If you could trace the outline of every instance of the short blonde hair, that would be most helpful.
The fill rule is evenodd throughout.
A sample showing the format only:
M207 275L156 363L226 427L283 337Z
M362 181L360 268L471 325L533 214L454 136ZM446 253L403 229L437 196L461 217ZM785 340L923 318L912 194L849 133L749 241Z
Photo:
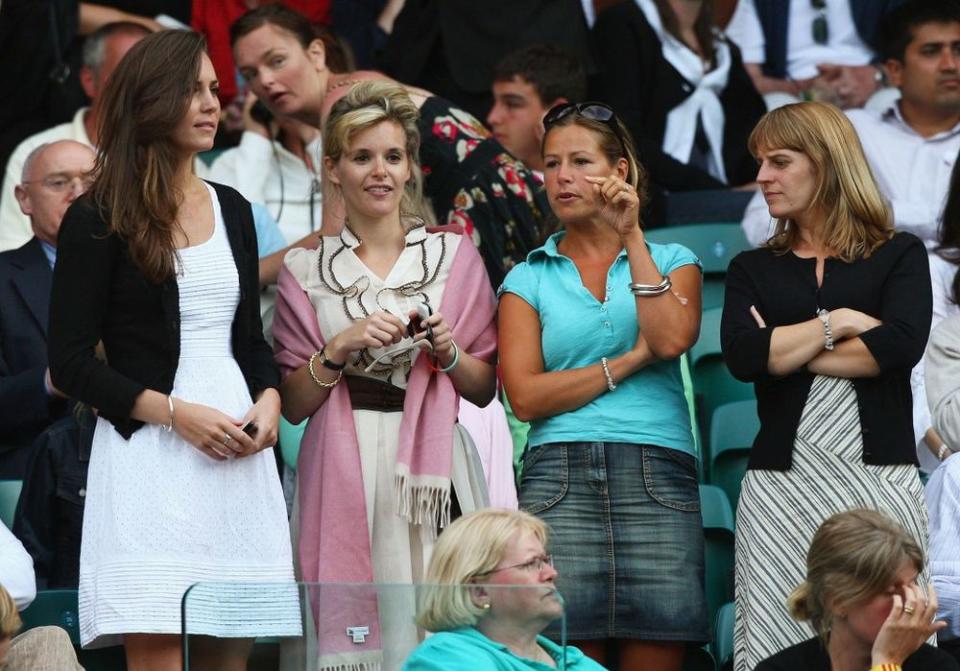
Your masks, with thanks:
M771 111L762 117L748 139L749 151L756 157L762 151L787 149L805 154L815 166L817 185L811 206L819 208L826 214L824 242L846 262L870 256L878 247L893 236L892 212L881 195L865 157L858 135L847 117L835 107L823 103L807 102L787 105ZM788 251L799 241L798 229L791 220L779 219L767 246L782 254Z
M405 139L405 150L412 175L405 186L400 206L401 215L416 217L431 225L436 222L433 211L423 194L423 178L419 163L420 137L418 122L420 115L418 109L402 86L394 82L379 80L366 80L353 85L348 93L334 104L324 126L322 143L325 156L337 163L357 133L387 121L395 123L402 129Z
M476 624L483 610L472 601L469 588L463 586L487 575L495 570L506 554L508 546L518 532L531 532L545 548L548 540L548 527L541 520L526 512L503 509L484 509L462 516L443 531L436 544L426 574L426 586L422 597L417 623L422 627L432 632L449 630Z
M0 584L0 641L11 638L20 630L22 623L15 602L10 594Z
M832 625L832 609L854 607L883 592L891 583L904 562L910 562L918 572L922 571L924 563L923 551L913 537L899 524L883 513L866 509L855 509L833 515L822 523L813 537L807 556L807 578L788 598L788 608L793 618L800 621L809 621L825 642Z

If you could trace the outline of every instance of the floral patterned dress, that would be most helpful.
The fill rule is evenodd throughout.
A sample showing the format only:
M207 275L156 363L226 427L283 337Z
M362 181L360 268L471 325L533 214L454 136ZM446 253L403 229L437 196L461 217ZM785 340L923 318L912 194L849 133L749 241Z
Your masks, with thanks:
M494 289L498 288L506 274L516 263L526 259L527 253L540 246L549 232L549 205L541 183L529 168L510 154L477 119L442 98L430 97L422 105L420 120L421 143L420 158L425 180L425 193L430 198L439 223L462 225L479 249Z

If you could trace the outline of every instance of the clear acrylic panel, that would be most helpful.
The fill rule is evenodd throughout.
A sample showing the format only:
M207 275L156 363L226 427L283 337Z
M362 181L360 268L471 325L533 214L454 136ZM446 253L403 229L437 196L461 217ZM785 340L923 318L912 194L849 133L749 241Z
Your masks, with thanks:
M479 617L476 627L454 625L452 631L458 638L453 643L482 651L499 647L484 636L492 624L531 628L542 631L541 647L554 658L558 669L566 668L566 634L563 599L552 585L494 585L490 584L434 585L296 583L212 583L197 583L185 593L182 604L184 669L201 668L200 657L209 646L255 639L249 670L278 669L285 671L399 671L418 645L431 633L426 629L452 629L447 625ZM489 610L479 607L489 602Z

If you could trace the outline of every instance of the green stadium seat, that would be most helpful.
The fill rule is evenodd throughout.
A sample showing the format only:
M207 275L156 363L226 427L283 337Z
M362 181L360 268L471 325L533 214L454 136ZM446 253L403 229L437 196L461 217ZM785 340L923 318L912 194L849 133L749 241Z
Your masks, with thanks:
M37 593L37 598L21 613L24 630L40 626L59 626L67 631L74 645L79 645L80 641L78 609L78 592L74 590L45 590Z
M206 151L201 152L197 155L204 164L209 168L213 164L214 160L222 154L227 148L214 148Z
M302 438L305 431L308 420L306 419L299 424L295 425L290 422L281 415L278 430L278 442L284 462L289 468L295 471L297 467L297 462Z
M41 626L58 626L66 630L76 650L81 665L88 671L124 671L126 667L124 652L122 646L117 646L88 650L79 649L80 640L78 606L78 594L76 590L45 590L38 592L35 600L21 614L24 630Z
M8 529L12 529L15 511L23 485L22 480L0 480L0 520Z
M709 438L713 412L720 406L727 403L755 398L753 386L735 379L729 371L723 359L720 343L720 324L722 308L714 308L703 311L699 339L689 352L691 369L700 426L701 437L705 437L705 447L702 451L708 464L711 453Z
M718 611L715 622L713 652L717 662L719 671L732 671L733 661L734 635L735 605L732 601L723 605Z
M678 243L692 250L700 259L703 265L704 279L702 302L703 310L722 306L724 293L724 275L731 259L740 252L751 248L741 228L738 223L701 223L654 229L644 233L649 241L662 244L671 243Z
M721 488L711 485L700 485L701 510L703 521L705 548L705 583L709 621L713 622L716 614L723 604L733 600L734 542L734 516L726 495Z
M745 474L752 444L760 428L755 399L730 403L717 407L712 416L710 433L711 457L708 473L709 482L722 488L727 495L735 513L740 493L741 482Z

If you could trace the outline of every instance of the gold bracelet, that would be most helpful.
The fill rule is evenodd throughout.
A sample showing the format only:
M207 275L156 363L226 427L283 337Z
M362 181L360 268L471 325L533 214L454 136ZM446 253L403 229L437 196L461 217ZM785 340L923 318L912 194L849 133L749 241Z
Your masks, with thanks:
M872 666L870 671L902 671L901 665L893 663L885 663Z
M343 374L342 370L338 372L337 377L331 382L324 382L318 377L314 369L314 363L321 354L321 351L316 351L310 358L308 362L308 371L314 382L321 388L330 389L336 386L341 380Z

